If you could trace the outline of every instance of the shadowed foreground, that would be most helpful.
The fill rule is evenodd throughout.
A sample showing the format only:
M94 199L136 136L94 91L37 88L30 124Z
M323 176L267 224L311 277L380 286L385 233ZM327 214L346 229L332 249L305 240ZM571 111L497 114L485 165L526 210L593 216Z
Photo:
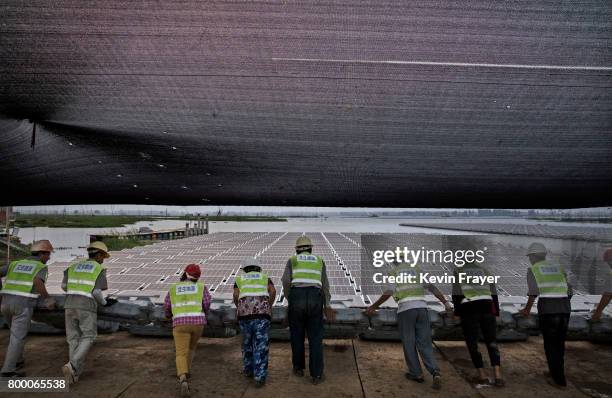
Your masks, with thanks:
M192 396L251 397L268 397L272 395L282 397L310 395L328 397L420 397L424 396L465 397L512 397L538 394L538 398L551 397L612 396L612 383L608 380L612 370L612 348L587 342L568 342L566 364L569 386L565 392L549 387L541 376L546 367L541 338L531 338L528 342L502 344L501 349L507 387L502 389L492 387L476 388L466 381L474 372L466 349L462 342L438 342L436 355L443 375L444 384L440 394L431 389L429 376L424 384L409 382L403 376L405 368L400 344L391 342L372 342L357 340L327 340L325 348L326 382L317 386L310 385L308 378L297 378L291 374L290 344L283 342L273 342L271 348L269 377L267 386L260 390L241 375L240 336L234 338L222 339L202 338L199 344L192 381ZM179 396L174 371L174 348L172 339L158 338L137 338L121 332L110 335L101 335L88 358L87 367L79 383L71 389L70 396L81 397L158 397ZM32 335L27 341L25 357L28 376L61 377L60 367L67 361L67 346L64 337ZM1 360L8 342L8 330L1 330L0 334ZM45 396L66 396L62 392Z

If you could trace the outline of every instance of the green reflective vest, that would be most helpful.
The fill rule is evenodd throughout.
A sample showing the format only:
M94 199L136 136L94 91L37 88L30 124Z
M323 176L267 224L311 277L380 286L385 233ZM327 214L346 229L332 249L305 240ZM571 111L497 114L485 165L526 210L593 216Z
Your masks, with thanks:
M461 288L464 298L462 302L468 301L468 302L480 300L492 300L491 291L488 284L482 285L476 282L474 283L468 283L464 280L461 284ZM480 266L472 263L473 264L467 264L463 267L459 269L458 273L464 273L466 277L475 276L489 276L488 272Z
M414 283L407 282L407 279L405 283L396 283L393 297L398 304L403 302L421 300L425 300L425 294L423 286L419 281L421 271L418 266L413 267L403 264L392 269L389 274L396 277L402 276L406 278L411 275Z
M204 284L200 282L195 282L185 281L173 284L170 289L170 296L172 313L174 318L190 316L204 316L202 308L202 301L204 293Z
M40 271L46 268L46 265L39 261L35 260L18 260L10 263L4 284L1 293L37 299L40 294L32 292L34 279Z
M72 295L79 295L93 298L92 291L93 291L98 277L104 268L99 263L94 260L88 259L90 260L82 260L74 262L69 266L67 274L67 288L66 293Z
M532 265L531 269L536 281L540 297L549 298L568 298L568 286L564 272L562 267L557 265L551 265L544 261L540 261Z
M323 286L321 281L322 275L323 261L321 257L307 253L301 253L291 257L292 271L292 284L297 283L302 283L315 284L319 286Z
M257 272L250 272L237 276L236 281L239 291L239 298L250 296L262 296L269 297L268 288L268 277L265 273Z

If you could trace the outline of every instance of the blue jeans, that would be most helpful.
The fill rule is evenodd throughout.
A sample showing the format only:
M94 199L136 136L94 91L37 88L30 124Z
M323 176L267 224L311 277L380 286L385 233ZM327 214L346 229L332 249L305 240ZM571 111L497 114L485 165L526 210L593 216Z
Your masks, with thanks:
M422 370L419 359L419 353L428 372L433 375L439 374L439 370L436 363L433 352L431 326L427 308L414 308L398 313L398 325L401 338L403 345L405 360L408 366L409 372L412 376L418 377L422 376Z
M266 380L268 369L269 347L269 336L270 320L262 318L252 319L239 320L240 329L243 336L242 352L243 354L243 372L248 375L253 375L255 380Z
M289 295L288 313L291 339L293 369L305 369L305 337L308 336L309 348L309 369L311 377L318 377L322 376L324 364L323 363L323 306L324 300L320 289L315 287L291 287Z

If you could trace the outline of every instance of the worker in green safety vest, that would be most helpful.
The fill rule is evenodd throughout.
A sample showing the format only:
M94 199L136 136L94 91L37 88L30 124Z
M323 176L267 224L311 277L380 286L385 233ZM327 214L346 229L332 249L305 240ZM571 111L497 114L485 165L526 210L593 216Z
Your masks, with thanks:
M199 339L207 322L207 313L210 307L211 296L206 286L199 280L201 276L201 267L197 264L187 264L178 282L172 285L164 301L164 309L167 318L172 317L173 336L175 345L175 357L177 377L179 382L181 396L191 396L189 381L192 373L191 371Z
M612 298L612 249L608 249L604 252L603 259L607 264L608 268L607 273L605 273L605 281L604 290L600 301L596 307L591 317L591 320L597 322L601 320L602 313L606 307L610 302Z
M550 376L547 380L548 385L561 389L565 389L567 385L564 370L564 358L565 346L571 310L571 297L573 293L564 268L546 260L548 250L542 243L534 242L528 247L526 254L531 265L527 272L528 298L526 306L520 310L520 315L528 317L535 300L539 296L537 305L539 325L544 341L544 345Z
M273 305L276 297L276 290L274 284L267 274L263 273L258 259L252 257L244 260L242 267L243 273L236 276L233 293L233 297L237 310L237 317L241 333L243 337L242 347L243 361L243 374L254 379L256 387L261 387L265 385L268 372L269 340L269 332Z
M328 321L335 321L335 313L330 304L331 297L325 264L322 258L312 253L313 245L311 240L306 236L300 236L296 241L295 247L296 253L287 262L282 278L283 290L288 302L288 320L291 338L293 374L300 377L304 376L305 360L305 349L304 340L308 335L309 349L309 368L312 384L320 384L323 380L323 314Z
M377 309L392 296L397 304L397 321L408 371L405 375L407 379L420 383L425 382L419 358L419 354L427 370L432 376L433 380L432 387L436 389L441 389L441 374L436 362L433 351L431 326L425 294L426 289L436 297L444 306L446 311L452 311L452 306L443 294L433 284L420 282L421 267L417 266L412 266L405 263L394 263L393 267L389 272L389 276L393 276L394 283L390 283L382 295L365 311L368 316L374 315Z
M477 279L489 276L489 272L482 263L473 260L466 261L464 265L455 269L452 296L455 317L460 319L465 342L473 364L477 371L474 381L476 385L488 385L492 382L495 387L505 387L505 381L502 376L501 365L501 356L497 342L496 334L497 330L497 319L500 313L496 284L492 283L480 284ZM481 333L485 344L493 372L490 379L484 367L484 362L478 346Z
M25 366L23 354L25 342L29 329L32 316L39 298L43 298L45 306L49 309L53 309L57 306L55 300L49 296L45 286L45 282L48 274L46 265L54 248L48 240L40 240L33 243L31 247L31 257L13 262L0 268L0 276L6 276L1 292L2 300L0 309L3 317L10 329L10 337L9 342L0 376L5 377L25 377L25 372L19 370Z
M69 349L69 362L62 367L62 372L68 384L73 384L77 382L84 369L84 365L87 354L93 345L97 336L97 315L98 305L109 306L114 304L117 300L110 298L104 298L102 292L108 289L105 269L102 264L106 258L110 257L107 246L101 240L91 243L87 248L88 258L75 261L65 270L62 283L62 288L66 293L66 298L64 306L65 312L65 324L66 336Z

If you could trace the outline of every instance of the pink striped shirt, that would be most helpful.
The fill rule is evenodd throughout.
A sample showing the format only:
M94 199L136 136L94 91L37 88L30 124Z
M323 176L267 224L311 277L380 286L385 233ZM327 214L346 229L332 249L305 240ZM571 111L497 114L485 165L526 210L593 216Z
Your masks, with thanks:
M164 303L164 307L166 316L168 318L172 317L173 325L173 328L177 326L184 325L206 325L207 323L205 315L192 316L188 316L176 318L173 317L172 316L172 308L171 301L169 293L167 293ZM202 308L203 312L207 312L209 310L212 298L206 286L204 288L202 302Z

